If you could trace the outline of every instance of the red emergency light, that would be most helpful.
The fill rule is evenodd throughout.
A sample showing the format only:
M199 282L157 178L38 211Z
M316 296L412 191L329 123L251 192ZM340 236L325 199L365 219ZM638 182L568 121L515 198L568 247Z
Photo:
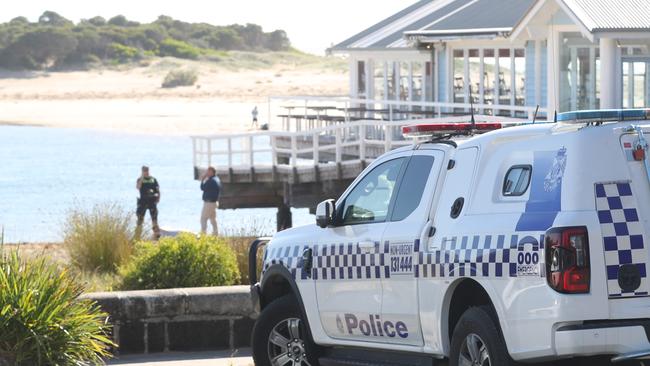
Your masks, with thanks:
M406 126L402 126L402 132L405 137L431 136L438 135L466 135L472 133L483 133L502 128L502 123L486 122L482 122L480 123L444 123L422 124Z

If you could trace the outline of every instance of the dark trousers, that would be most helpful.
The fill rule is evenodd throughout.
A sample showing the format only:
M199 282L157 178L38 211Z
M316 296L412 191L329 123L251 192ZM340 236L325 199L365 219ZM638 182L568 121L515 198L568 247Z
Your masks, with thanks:
M158 216L157 204L155 200L150 200L138 199L137 204L136 214L137 218L137 225L139 229L143 224L145 215L148 209L152 222L152 228L155 236L159 236L159 229L157 220Z

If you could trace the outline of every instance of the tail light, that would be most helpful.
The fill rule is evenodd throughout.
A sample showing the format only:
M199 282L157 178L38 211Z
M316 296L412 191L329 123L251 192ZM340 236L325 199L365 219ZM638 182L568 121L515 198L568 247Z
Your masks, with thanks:
M546 272L548 285L558 292L574 294L577 293L588 293L590 290L590 265L589 254L588 233L586 227L568 227L564 228L553 228L546 231L545 240Z

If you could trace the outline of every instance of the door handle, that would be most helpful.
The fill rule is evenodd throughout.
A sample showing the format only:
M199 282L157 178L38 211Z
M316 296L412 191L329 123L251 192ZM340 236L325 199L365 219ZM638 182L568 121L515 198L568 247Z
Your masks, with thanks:
M375 242L371 241L361 241L359 242L358 243L358 247L363 250L366 251L374 250L375 246Z

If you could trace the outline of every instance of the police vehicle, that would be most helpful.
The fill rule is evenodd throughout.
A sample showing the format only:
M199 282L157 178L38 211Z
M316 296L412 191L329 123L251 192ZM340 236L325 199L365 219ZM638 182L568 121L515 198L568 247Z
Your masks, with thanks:
M604 354L614 362L641 359L650 355L650 281L648 274L650 235L650 165L647 136L650 132L650 109L583 111L559 114L555 122L510 127L497 123L428 124L403 127L406 135L430 135L410 146L386 153L366 168L336 202L328 199L316 207L316 224L276 233L265 248L261 279L252 289L261 312L253 331L253 355L257 366L316 365L432 365L436 359L449 358L450 365L510 365L520 361L532 362ZM255 255L251 255L251 278L255 279ZM253 243L251 253L263 242ZM449 139L468 134L464 139Z

